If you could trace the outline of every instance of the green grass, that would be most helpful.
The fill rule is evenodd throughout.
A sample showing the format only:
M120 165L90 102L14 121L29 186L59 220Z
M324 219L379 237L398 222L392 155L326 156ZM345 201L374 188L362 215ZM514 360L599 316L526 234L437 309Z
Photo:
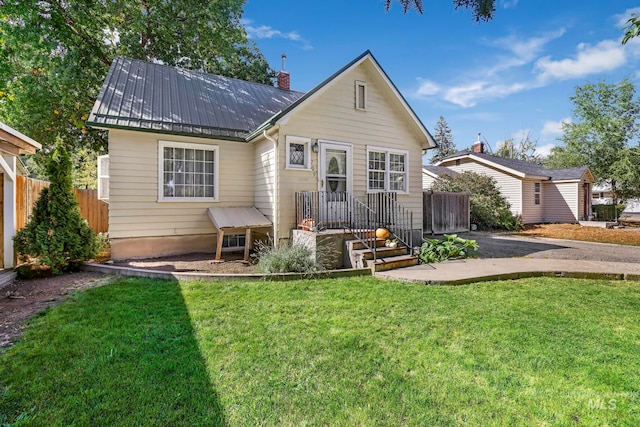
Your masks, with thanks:
M74 299L35 318L21 341L0 357L0 423L23 425L230 425L234 426L279 425L427 425L510 426L549 425L640 425L640 287L638 283L543 278L452 287L430 287L360 278L279 283L172 283L139 279L118 279L115 284L79 293Z

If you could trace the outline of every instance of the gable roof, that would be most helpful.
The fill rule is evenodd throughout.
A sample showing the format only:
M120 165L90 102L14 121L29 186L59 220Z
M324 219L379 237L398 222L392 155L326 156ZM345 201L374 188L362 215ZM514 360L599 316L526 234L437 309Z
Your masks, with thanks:
M22 154L33 154L38 149L42 149L41 144L0 121L0 151L5 151L15 155Z
M117 57L113 62L86 124L96 127L136 129L161 133L194 135L244 141L250 133L275 114L287 107L304 94L300 92L285 90L272 86L132 59Z
M459 151L437 163L438 166L444 163L463 158L470 158L486 165L489 165L523 178L529 178L556 181L565 181L580 180L587 173L592 180L594 179L587 166L573 168L555 169L547 169L542 166L532 163L517 159L506 158L492 155L485 153L480 153L468 151Z
M311 101L325 91L341 76L366 61L370 62L388 86L395 98L402 106L405 111L411 118L419 130L425 138L426 145L423 142L423 149L434 148L438 145L433 137L415 113L414 111L391 80L370 51L371 50L367 50L360 55L301 97L284 110L273 117L261 127L256 130L255 134L282 121L286 123L289 116L298 108Z
M286 121L291 113L324 91L340 76L364 61L370 61L389 87L394 96L415 124L420 133L424 135L423 148L435 148L435 140L382 69L368 49L341 69L307 93L280 89L273 86L255 83L159 64L119 57L113 61L86 125L102 128L120 128L174 134L210 137L243 141L248 141L272 126Z
M439 177L443 175L457 176L459 173L451 169L443 166L427 165L422 165L423 173L426 173L434 178Z

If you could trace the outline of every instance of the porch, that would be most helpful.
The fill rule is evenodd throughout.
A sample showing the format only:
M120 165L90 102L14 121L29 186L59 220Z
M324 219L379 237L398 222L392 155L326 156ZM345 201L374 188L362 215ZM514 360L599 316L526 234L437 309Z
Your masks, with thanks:
M378 193L368 194L365 201L360 200L348 192L334 192L328 191L308 192L295 192L295 206L297 231L293 235L298 239L302 239L313 246L322 244L321 240L326 239L328 230L341 230L346 239L340 244L345 267L375 266L397 257L402 257L403 265L406 265L406 257L413 258L413 248L421 244L422 230L413 228L413 212L398 202L396 193ZM376 237L375 231L379 228L386 228L390 234L385 238ZM395 240L393 251L385 246L386 240ZM334 252L339 248L334 244L330 244L330 250ZM395 263L401 259L395 258Z

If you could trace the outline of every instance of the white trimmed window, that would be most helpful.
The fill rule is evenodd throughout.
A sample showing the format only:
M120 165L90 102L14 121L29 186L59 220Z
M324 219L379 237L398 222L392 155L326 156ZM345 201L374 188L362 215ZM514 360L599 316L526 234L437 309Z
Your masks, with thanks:
M286 136L286 169L302 169L306 170L310 169L310 151L311 139L302 137L290 136Z
M360 81L355 81L355 108L359 110L366 110L367 104L367 83Z
M404 193L408 191L408 152L404 151L375 148L368 148L367 153L368 175L367 186L368 192L399 192Z
M534 183L534 204L536 205L540 205L541 203L541 184L537 182L538 183Z
M211 145L184 143L165 141L159 141L158 145L159 173L159 201L217 201L218 195L218 147Z

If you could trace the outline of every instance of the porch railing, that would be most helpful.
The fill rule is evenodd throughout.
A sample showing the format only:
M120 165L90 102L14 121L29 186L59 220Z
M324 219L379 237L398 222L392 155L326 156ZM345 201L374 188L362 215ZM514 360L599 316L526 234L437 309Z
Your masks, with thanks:
M413 248L413 235L412 231L413 219L413 213L397 201L397 195L393 193L377 193L368 195L366 204L362 202L347 192L299 192L295 194L296 206L296 223L303 228L315 230L321 230L329 228L341 228L349 230L354 236L358 240L375 253L373 258L377 260L375 230L379 227L385 227L401 242L409 248Z
M296 216L296 223L303 228L313 230L335 229L340 228L348 230L359 241L366 247L372 251L375 259L377 254L375 229L379 226L375 220L377 214L365 204L346 192L299 192L295 194Z
M413 223L413 212L397 201L397 193L374 193L367 195L367 204L376 214L376 220L379 225L386 228L401 242L409 248L413 248L413 235L412 231Z

